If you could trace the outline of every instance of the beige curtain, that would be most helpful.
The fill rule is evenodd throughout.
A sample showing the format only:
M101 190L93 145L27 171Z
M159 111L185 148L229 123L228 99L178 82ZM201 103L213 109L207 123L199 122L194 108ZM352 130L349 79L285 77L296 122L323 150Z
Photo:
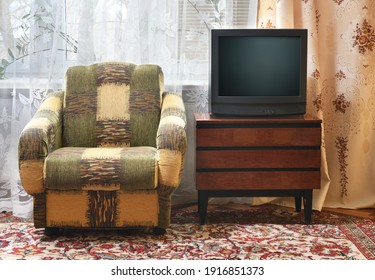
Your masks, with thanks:
M308 97L307 112L323 119L323 126L322 179L321 190L314 192L314 209L320 209L324 206L330 207L357 208L375 207L375 1L370 0L260 0L258 12L258 28L307 28L309 36L308 53ZM287 204L290 200L281 202Z

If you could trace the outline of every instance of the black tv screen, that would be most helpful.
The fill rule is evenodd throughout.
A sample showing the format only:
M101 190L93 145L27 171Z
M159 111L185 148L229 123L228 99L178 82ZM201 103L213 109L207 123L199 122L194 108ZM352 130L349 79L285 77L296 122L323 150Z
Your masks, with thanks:
M303 29L218 29L211 31L210 96L211 114L218 115L259 116L289 115L304 114L306 110L306 88L307 30Z

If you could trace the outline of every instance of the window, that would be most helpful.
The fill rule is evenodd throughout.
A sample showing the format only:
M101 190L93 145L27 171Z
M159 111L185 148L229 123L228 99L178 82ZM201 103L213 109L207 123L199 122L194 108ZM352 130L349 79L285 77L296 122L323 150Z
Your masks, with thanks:
M136 63L164 63L163 68L173 67L175 69L166 69L165 73L183 73L186 79L192 81L207 80L208 42L209 30L213 28L244 28L255 27L255 22L257 10L257 0L187 0L135 1L113 0L82 1L68 0L60 1L42 0L5 1L10 4L8 17L12 31L10 43L4 28L0 30L0 75L15 69L18 77L32 75L40 78L51 77L51 71L56 71L56 76L62 76L61 70L73 64L83 64L111 59L132 60ZM100 33L93 27L101 25ZM129 41L134 41L132 46L128 48ZM142 46L141 50L136 46Z
M180 57L183 61L184 65L187 69L186 71L187 79L199 83L199 81L207 81L209 42L209 30L215 28L256 28L257 4L257 0L221 0L223 1L207 0L198 1L190 0L179 0L179 35L182 39L179 43L179 49Z

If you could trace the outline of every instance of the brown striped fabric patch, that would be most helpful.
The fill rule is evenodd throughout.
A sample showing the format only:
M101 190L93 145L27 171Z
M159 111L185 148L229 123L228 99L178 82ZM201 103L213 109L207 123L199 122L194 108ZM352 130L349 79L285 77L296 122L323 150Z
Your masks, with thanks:
M82 156L80 166L80 176L81 186L85 189L89 189L92 187L94 188L99 186L103 188L107 187L120 189L120 175L121 171L120 168L121 166L120 161L121 153L121 149L107 148L100 149L96 148L86 149Z
M134 66L130 64L126 64L120 63L122 64L110 63L105 63L101 64L98 64L97 69L96 67L97 85L98 87L104 84L110 83L119 84L124 84L129 85L131 81L132 70L134 69Z
M117 207L116 204L116 197L117 191L88 191L89 197L89 221L90 227L112 227L116 226L115 221L115 215Z
M34 226L37 228L41 228L46 226L46 193L41 193L33 195L33 216Z
M113 121L107 120L109 121L97 121L96 126L96 132L97 146L102 147L123 147L130 146L130 121Z
M75 94L71 94L66 96L66 107L65 114L69 116L69 115L86 114L91 114L97 111L97 103L96 99L97 93L95 92L83 92L85 93Z
M141 112L139 113L153 112L160 111L160 93L157 91L143 90L139 90L137 91L132 91L130 97L130 112Z

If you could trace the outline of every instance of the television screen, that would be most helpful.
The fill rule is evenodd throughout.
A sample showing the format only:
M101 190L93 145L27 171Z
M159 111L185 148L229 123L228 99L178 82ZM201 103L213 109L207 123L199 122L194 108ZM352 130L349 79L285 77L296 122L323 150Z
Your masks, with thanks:
M299 96L300 55L300 40L295 37L223 37L219 39L219 83L220 95L225 96L244 96L249 95L254 96L258 95L265 96Z
M306 105L307 30L303 29L219 29L211 31L211 61L210 76L211 112L215 114L256 116L263 115L283 115L304 114Z

